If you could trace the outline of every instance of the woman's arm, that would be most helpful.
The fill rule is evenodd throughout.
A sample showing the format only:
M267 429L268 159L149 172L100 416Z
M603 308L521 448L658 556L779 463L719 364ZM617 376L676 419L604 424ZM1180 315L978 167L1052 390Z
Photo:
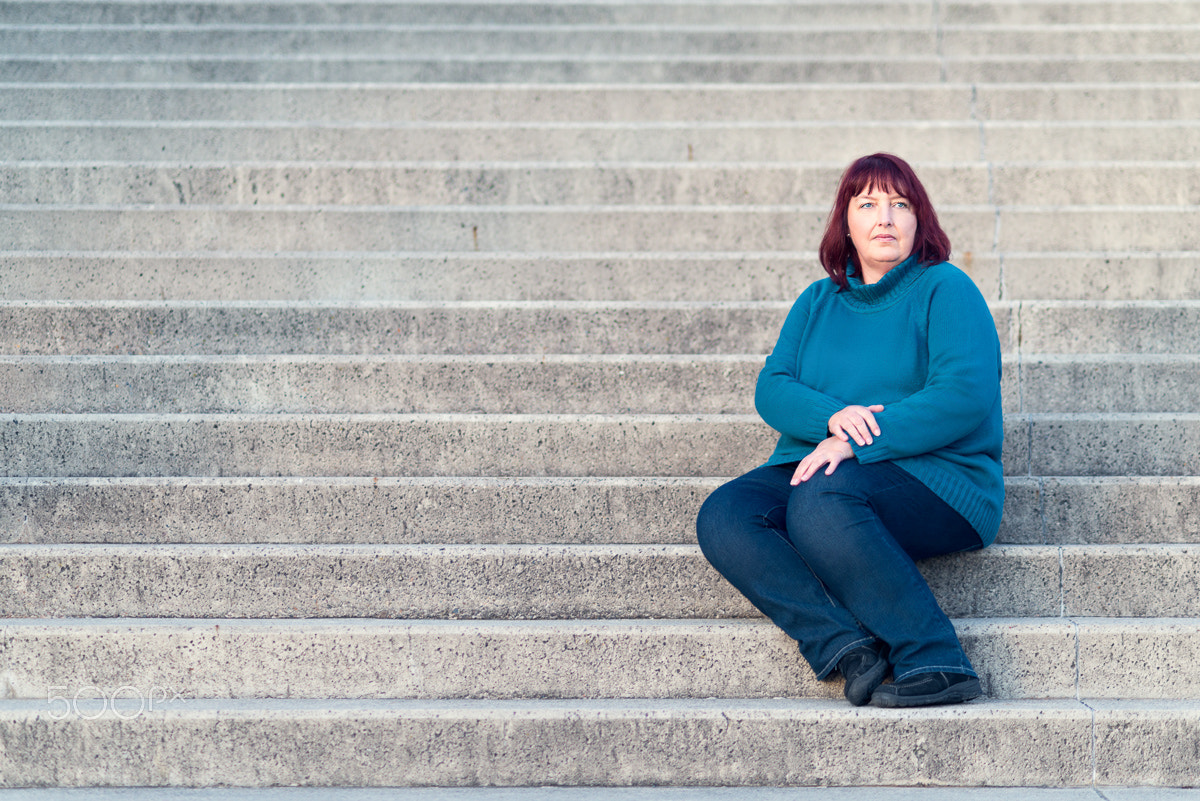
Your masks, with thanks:
M786 319L774 348L758 377L755 394L755 408L764 421L777 431L802 441L817 443L829 436L828 426L829 418L848 404L799 382L797 376L799 347L808 323L812 300L815 290L811 285L794 304Z
M864 463L914 456L943 448L972 433L987 419L999 397L1000 363L999 346L993 317L978 290L964 273L955 280L943 282L931 295L928 313L928 372L924 387L908 397L888 403L885 409L875 415L880 431L869 445L853 445L855 457Z

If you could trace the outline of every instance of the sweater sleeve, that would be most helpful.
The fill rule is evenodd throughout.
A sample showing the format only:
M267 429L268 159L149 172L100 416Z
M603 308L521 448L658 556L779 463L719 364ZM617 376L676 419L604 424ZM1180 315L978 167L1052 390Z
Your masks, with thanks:
M928 371L924 387L908 397L890 403L876 417L882 431L870 445L861 446L851 443L857 460L867 463L925 454L944 448L976 431L985 421L999 401L1000 354L994 319L980 293L968 277L962 275L959 280L940 283L931 294L928 309Z
M848 404L806 385L798 380L798 361L801 342L808 323L815 289L813 285L801 295L789 312L775 346L758 377L755 394L755 408L764 421L776 431L805 442L817 443L828 436L828 418Z

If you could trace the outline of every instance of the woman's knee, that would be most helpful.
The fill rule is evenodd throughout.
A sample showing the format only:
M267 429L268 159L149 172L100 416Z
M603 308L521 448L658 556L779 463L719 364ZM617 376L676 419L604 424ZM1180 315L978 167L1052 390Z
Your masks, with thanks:
M696 525L697 539L703 553L716 566L731 553L745 550L752 540L768 530L778 530L785 526L786 498L775 497L746 481L742 477L725 484L713 491L703 503L697 515ZM779 536L773 531L771 536Z
M789 539L802 556L819 552L825 555L844 549L855 547L853 533L854 526L874 514L868 502L854 491L853 483L838 475L839 469L831 476L819 475L796 487L789 501L787 513L787 531Z
M703 503L697 515L696 524L697 539L702 551L712 562L712 555L723 550L728 539L737 527L736 520L738 511L735 495L726 484L713 491Z

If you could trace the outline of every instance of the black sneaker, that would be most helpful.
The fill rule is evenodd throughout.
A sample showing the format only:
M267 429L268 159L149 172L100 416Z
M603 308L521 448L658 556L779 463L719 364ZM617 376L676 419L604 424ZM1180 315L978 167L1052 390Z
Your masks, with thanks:
M872 692L881 684L889 669L888 663L873 649L867 646L861 646L853 649L842 656L838 663L838 668L845 679L845 696L852 705L859 706L865 705L871 700Z
M977 678L961 673L934 672L915 675L902 681L880 686L872 693L871 701L874 706L890 708L962 703L982 695L981 685Z

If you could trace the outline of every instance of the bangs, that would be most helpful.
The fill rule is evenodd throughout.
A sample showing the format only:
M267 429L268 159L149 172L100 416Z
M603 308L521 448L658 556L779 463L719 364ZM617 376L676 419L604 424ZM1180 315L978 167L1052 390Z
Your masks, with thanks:
M846 176L846 182L850 198L875 190L903 196L910 201L914 201L914 191L907 175L890 160L879 158L866 158L853 173Z

